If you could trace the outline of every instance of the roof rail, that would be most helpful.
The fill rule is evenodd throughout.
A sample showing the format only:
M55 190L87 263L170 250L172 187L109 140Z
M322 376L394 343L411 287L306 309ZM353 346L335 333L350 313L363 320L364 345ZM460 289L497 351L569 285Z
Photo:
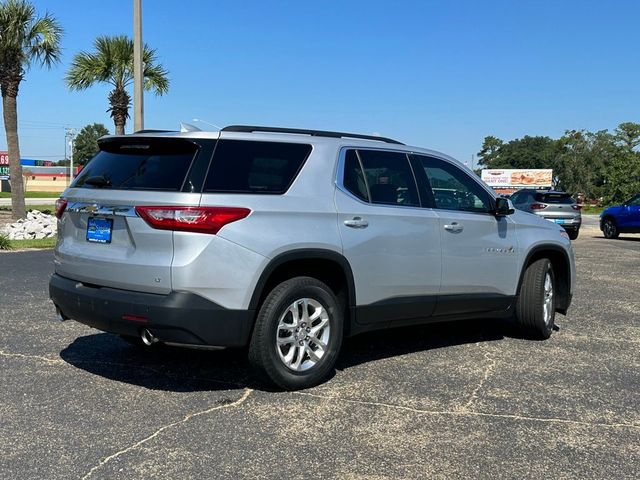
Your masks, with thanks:
M152 129L151 129L144 129L133 132L135 134L155 133L177 133L177 131L173 130Z
M315 130L287 128L238 125L233 125L222 128L221 132L243 132L247 133L258 132L276 133L299 134L322 137L339 138L353 138L371 140L394 144L404 145L403 143L389 138L378 136L329 131Z

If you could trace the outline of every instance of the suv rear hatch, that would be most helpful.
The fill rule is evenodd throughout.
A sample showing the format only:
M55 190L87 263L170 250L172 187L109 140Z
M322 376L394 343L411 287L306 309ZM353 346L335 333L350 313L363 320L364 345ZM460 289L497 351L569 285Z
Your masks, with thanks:
M171 289L171 266L173 255L173 231L150 226L136 211L137 206L198 206L200 201L201 182L212 154L215 140L193 140L184 138L131 136L127 137L108 137L100 141L100 151L84 168L68 190L64 192L57 215L61 215L55 258L55 272L64 277L79 281L89 286L101 286L153 293L168 293Z

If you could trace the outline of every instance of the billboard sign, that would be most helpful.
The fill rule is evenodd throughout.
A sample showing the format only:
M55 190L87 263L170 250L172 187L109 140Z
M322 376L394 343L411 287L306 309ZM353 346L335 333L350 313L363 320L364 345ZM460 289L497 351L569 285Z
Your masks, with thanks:
M513 188L536 187L552 187L553 173L552 169L483 169L481 173L481 179L488 185L492 187L509 187Z

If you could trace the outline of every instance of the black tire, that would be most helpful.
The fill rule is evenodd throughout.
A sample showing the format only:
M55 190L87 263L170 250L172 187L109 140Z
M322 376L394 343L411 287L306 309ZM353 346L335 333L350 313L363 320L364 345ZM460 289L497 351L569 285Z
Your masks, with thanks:
M569 230L567 231L568 235L571 240L575 240L578 238L579 234L579 229L574 229L576 230Z
M614 239L618 238L619 234L616 223L614 219L608 217L603 220L602 228L605 238L610 239Z
M536 261L529 265L525 271L516 307L516 320L528 336L539 339L546 339L550 337L554 326L555 312L555 279L551 262L548 259L544 258ZM550 317L545 321L544 307L546 295L545 294L545 281L548 273L549 274L552 288L552 293L550 311Z
M249 348L249 361L259 375L285 390L296 390L312 387L322 382L332 373L341 346L343 334L343 309L331 289L323 283L311 277L296 277L278 284L267 296L259 310ZM280 349L298 348L295 343L291 346L278 347L277 340L280 335L278 328L280 319L295 302L302 299L309 299L319 303L328 315L329 335L324 352L319 360L307 370L297 371L287 366L280 356ZM304 361L313 361L308 353L303 353ZM320 348L311 342L310 348ZM298 334L291 331L291 337ZM300 354L296 351L295 358Z

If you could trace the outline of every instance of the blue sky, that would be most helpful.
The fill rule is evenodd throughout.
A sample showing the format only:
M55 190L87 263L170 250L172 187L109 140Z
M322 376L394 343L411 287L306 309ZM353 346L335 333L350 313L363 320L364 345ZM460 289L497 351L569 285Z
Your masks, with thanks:
M238 123L379 133L415 145L443 151L468 162L487 134L509 139L529 134L559 136L567 129L611 130L622 121L640 121L640 51L640 2L634 1L396 1L189 1L143 0L144 41L157 49L160 61L170 72L171 88L164 97L145 96L145 128L173 128L196 117L221 126ZM47 11L57 17L65 29L62 63L50 70L32 67L21 87L18 103L22 157L58 160L64 156L64 125L78 127L101 121L113 132L113 124L107 112L108 86L98 86L83 92L69 92L62 80L75 52L91 49L96 35L132 34L132 0L90 1L33 1L40 13ZM6 149L6 138L2 135L0 149Z

